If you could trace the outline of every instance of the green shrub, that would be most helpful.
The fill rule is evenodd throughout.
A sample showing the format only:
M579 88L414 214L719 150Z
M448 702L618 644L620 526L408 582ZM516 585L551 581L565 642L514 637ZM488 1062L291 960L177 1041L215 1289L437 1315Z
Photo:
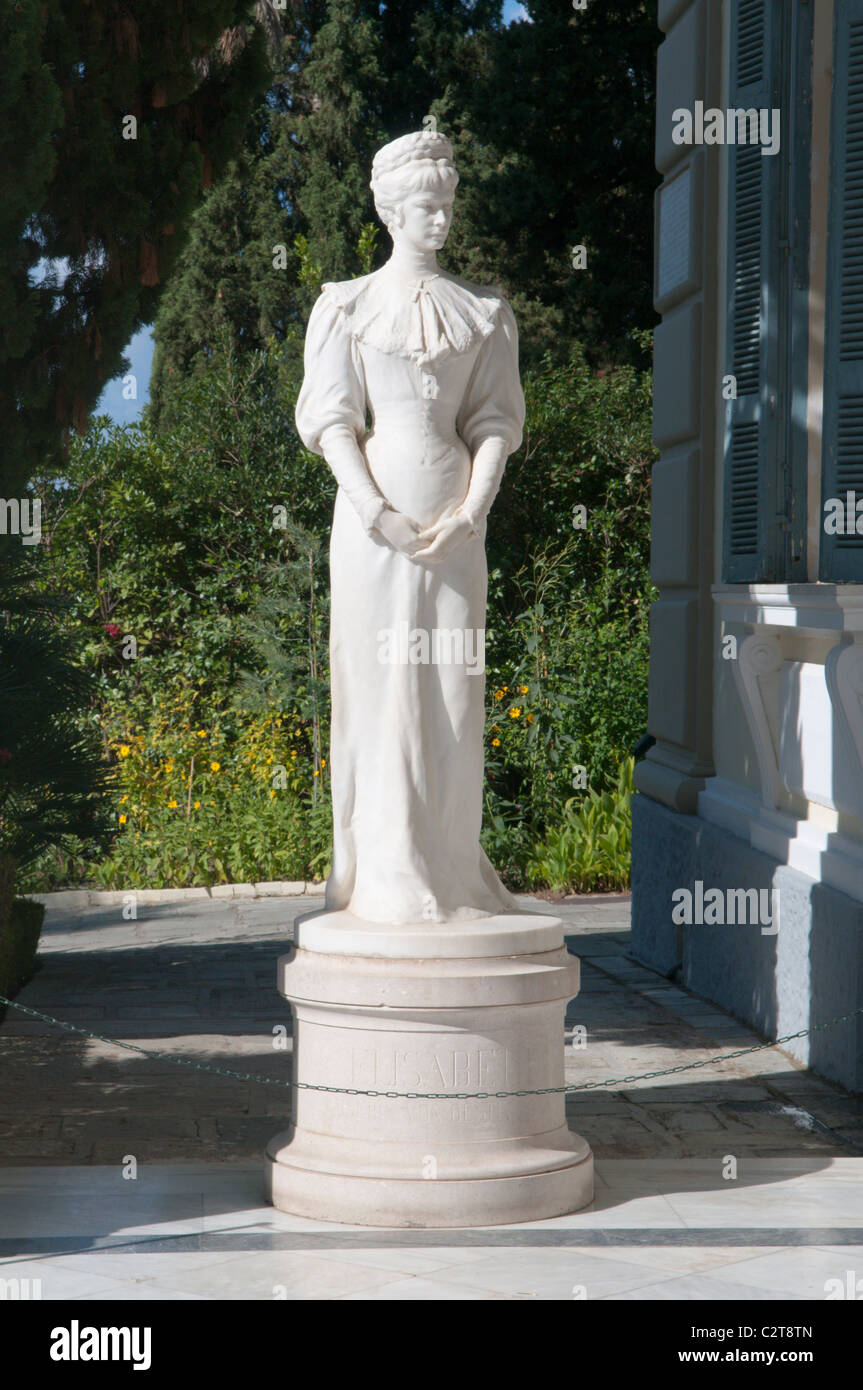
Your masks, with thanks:
M564 892L614 891L627 888L630 882L631 862L631 811L634 759L630 757L621 767L614 790L599 792L590 788L583 799L571 798L567 801L561 823L549 829L543 841L537 844L528 860L527 871L529 879L535 886L545 886Z
M114 708L105 730L115 759L112 780L118 833L109 858L93 866L92 879L99 887L164 887L281 879L309 879L321 876L329 857L330 816L327 762L316 758L314 732L310 720L269 707L254 711L212 704L202 713L194 689L181 687L173 694L153 697L145 709Z
M326 876L330 852L328 610L327 548L334 482L325 464L302 448L292 424L294 400L285 388L279 351L223 353L218 347L176 394L169 429L111 426L102 418L84 440L73 441L63 477L41 480L45 514L55 519L48 545L29 556L35 588L59 588L68 603L63 622L78 665L92 673L97 689L81 726L99 734L111 778L100 800L110 829L95 848L69 834L28 869L18 888L43 891L72 883L106 887L162 887ZM621 887L628 879L626 839L604 825L620 768L646 727L649 576L650 384L648 374L621 367L596 374L579 351L565 367L547 363L524 381L528 412L523 447L510 459L490 522L484 847L509 886ZM594 797L572 797L583 766ZM284 783L273 786L270 768L285 767Z
M0 994L12 998L31 978L36 968L35 961L45 910L43 904L24 898L14 898L9 918L0 931ZM5 1015L5 1006L0 1003L0 1023Z
M95 688L90 670L74 661L73 648L61 623L62 604L52 597L32 592L22 556L4 544L0 550L0 931L8 916L18 872L70 835L86 838L106 829L102 806L106 772L97 735L87 721Z

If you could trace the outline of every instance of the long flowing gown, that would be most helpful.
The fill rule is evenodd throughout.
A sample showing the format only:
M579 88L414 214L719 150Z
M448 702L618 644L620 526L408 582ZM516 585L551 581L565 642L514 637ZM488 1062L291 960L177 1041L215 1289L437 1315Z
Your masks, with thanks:
M520 446L524 416L515 319L501 292L469 284L441 272L412 282L386 268L357 280L325 284L309 320L305 348L305 378L295 414L300 435L309 450L323 455L322 437L335 426L352 431L367 466L339 473L330 548L331 586L330 646L332 711L330 758L334 820L333 866L326 890L327 909L347 908L361 919L396 924L478 918L517 908L479 844L482 810L485 679L481 655L487 596L484 514L467 539L438 563L416 561L394 550L371 523L383 499L424 527L456 511L467 497L476 451L489 438L506 441L502 458ZM463 635L465 659L441 637L437 661L423 660L435 631Z

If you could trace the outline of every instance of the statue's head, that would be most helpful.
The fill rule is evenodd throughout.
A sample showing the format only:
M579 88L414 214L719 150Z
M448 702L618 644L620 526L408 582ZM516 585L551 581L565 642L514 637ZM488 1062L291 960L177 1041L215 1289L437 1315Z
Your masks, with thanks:
M378 214L396 245L401 242L419 251L435 251L444 245L449 231L455 190L458 180L450 142L442 134L422 131L408 134L382 147L373 158L371 186Z

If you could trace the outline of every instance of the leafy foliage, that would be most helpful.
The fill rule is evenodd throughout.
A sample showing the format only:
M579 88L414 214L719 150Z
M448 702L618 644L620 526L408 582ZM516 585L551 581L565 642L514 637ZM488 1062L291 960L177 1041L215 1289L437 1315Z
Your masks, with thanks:
M36 859L45 849L69 835L88 836L104 821L99 796L105 780L98 742L79 720L87 706L92 686L90 673L70 661L67 641L56 623L57 605L25 591L21 566L14 563L11 551L3 568L0 592L0 855L4 860L5 912L10 902L14 871Z
M307 720L270 707L256 714L201 700L198 692L186 687L154 697L141 723L130 723L129 710L117 701L107 723L113 757L112 792L120 832L110 855L91 870L94 881L105 887L179 886L282 879L299 880L319 878L328 866L330 834L329 797L318 790L326 775L326 761L313 768L314 731Z
M78 662L93 674L97 695L87 718L101 732L111 771L110 820L118 835L89 861L71 842L65 867L58 853L43 864L44 882L69 874L113 886L315 877L326 872L329 849L328 728L328 537L334 484L324 463L303 450L293 428L281 346L241 355L226 336L175 394L170 430L97 424L91 435L73 446L66 477L42 478L44 543L31 558L33 582L68 595L66 623ZM523 449L511 459L489 527L490 583L487 627L486 849L514 887L528 884L528 867L552 830L568 823L577 767L597 796L610 792L646 721L647 487L651 456L648 383L631 367L597 375L578 352L565 367L546 362L538 379L527 378L528 419ZM571 524L580 498L588 502L584 530ZM283 780L272 783L272 768L285 768Z
M45 910L43 904L24 898L15 898L6 917L0 917L0 994L12 998L33 975L37 967L36 956ZM0 1004L0 1024L5 1016L6 1006Z
M621 765L616 785L611 791L598 792L591 788L581 803L574 797L567 801L561 822L549 828L544 839L534 850L527 864L528 879L532 884L546 886L559 891L588 891L625 889L629 883L631 852L631 809L634 759L630 758Z

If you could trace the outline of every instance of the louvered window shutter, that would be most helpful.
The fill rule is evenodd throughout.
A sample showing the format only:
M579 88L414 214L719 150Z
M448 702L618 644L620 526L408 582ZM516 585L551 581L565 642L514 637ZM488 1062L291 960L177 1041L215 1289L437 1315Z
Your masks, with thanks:
M779 424L784 410L781 297L783 290L783 162L788 158L785 146L790 122L786 121L779 153L763 156L760 144L729 145L729 243L726 374L735 377L737 397L727 401L724 461L724 578L728 583L783 579L784 533L780 515L783 483ZM773 0L738 0L732 7L730 96L734 109L755 110L781 108L784 7Z
M863 582L863 535L848 526L848 494L863 503L863 0L844 0L837 10L834 63L825 347L822 488L822 519L820 579L838 582ZM845 529L834 534L826 534L824 502L838 498L843 506ZM854 512L854 521L863 527L863 519Z

